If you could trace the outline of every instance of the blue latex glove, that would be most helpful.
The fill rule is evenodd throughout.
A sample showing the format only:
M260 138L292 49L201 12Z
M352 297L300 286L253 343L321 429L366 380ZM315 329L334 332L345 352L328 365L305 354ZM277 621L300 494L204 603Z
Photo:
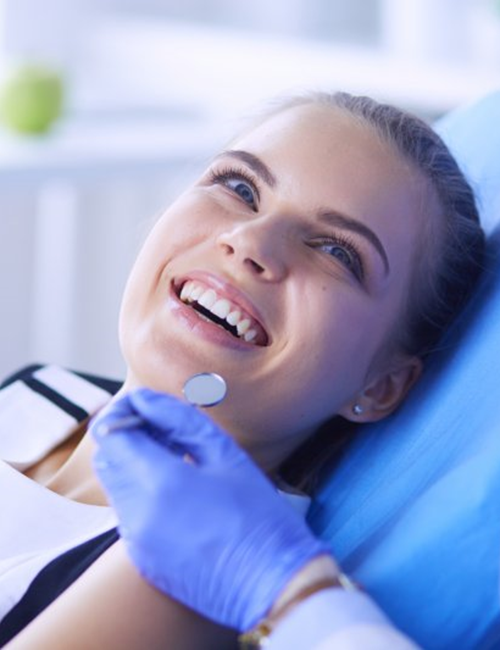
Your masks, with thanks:
M121 399L91 427L98 446L94 466L120 521L120 531L133 562L145 578L160 590L216 622L242 630L248 629L266 614L290 578L312 558L327 551L326 547L312 535L304 521L278 493L276 489L241 448L207 416L194 407L173 397L142 388ZM144 423L102 434L108 426L133 415L139 415ZM182 457L187 453L195 462L186 462Z

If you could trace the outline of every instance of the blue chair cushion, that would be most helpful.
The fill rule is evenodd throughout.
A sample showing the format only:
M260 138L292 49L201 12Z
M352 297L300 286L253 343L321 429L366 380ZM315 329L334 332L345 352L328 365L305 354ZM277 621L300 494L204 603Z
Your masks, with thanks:
M481 287L460 320L447 335L442 350L430 359L424 375L402 408L389 419L363 428L334 472L324 481L316 495L309 518L312 526L330 545L341 566L361 583L399 627L427 649L500 648L500 385L498 368L500 355L500 229L493 231L500 214L500 92L474 105L454 112L436 125L479 194L481 215L490 234L488 264Z

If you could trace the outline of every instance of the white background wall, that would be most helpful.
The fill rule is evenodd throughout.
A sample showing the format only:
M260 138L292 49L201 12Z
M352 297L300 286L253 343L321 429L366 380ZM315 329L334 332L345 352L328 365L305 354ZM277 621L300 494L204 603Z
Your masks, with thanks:
M47 136L29 140L0 130L0 376L30 361L51 361L79 369L120 376L124 371L116 340L116 322L121 292L130 266L150 219L200 171L207 159L238 126L233 115L250 113L262 98L281 92L311 87L367 92L383 100L393 101L431 119L461 103L470 101L500 86L500 12L496 0L259 0L248 2L225 0L4 0L0 4L0 73L17 61L34 60L50 63L65 72L68 93L65 116Z

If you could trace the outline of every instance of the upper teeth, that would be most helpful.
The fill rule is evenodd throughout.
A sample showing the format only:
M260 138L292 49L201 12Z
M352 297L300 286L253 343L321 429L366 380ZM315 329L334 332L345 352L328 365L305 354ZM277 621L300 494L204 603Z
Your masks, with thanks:
M187 303L196 302L219 318L226 320L232 326L236 328L239 337L248 342L253 342L257 335L256 324L251 317L225 298L219 297L213 289L205 287L194 281L189 280L183 285L180 295L182 301Z

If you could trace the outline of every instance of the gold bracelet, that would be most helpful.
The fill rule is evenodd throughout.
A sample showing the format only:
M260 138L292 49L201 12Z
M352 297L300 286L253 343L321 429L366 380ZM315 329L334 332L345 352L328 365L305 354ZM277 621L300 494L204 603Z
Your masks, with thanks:
M261 621L252 629L238 636L238 642L240 650L261 650L269 644L269 637L273 631L276 625L293 607L317 592L325 589L334 587L341 588L348 591L358 591L360 587L343 573L339 573L337 577L325 579L308 586L301 591L293 598L285 604L286 605L272 616Z

